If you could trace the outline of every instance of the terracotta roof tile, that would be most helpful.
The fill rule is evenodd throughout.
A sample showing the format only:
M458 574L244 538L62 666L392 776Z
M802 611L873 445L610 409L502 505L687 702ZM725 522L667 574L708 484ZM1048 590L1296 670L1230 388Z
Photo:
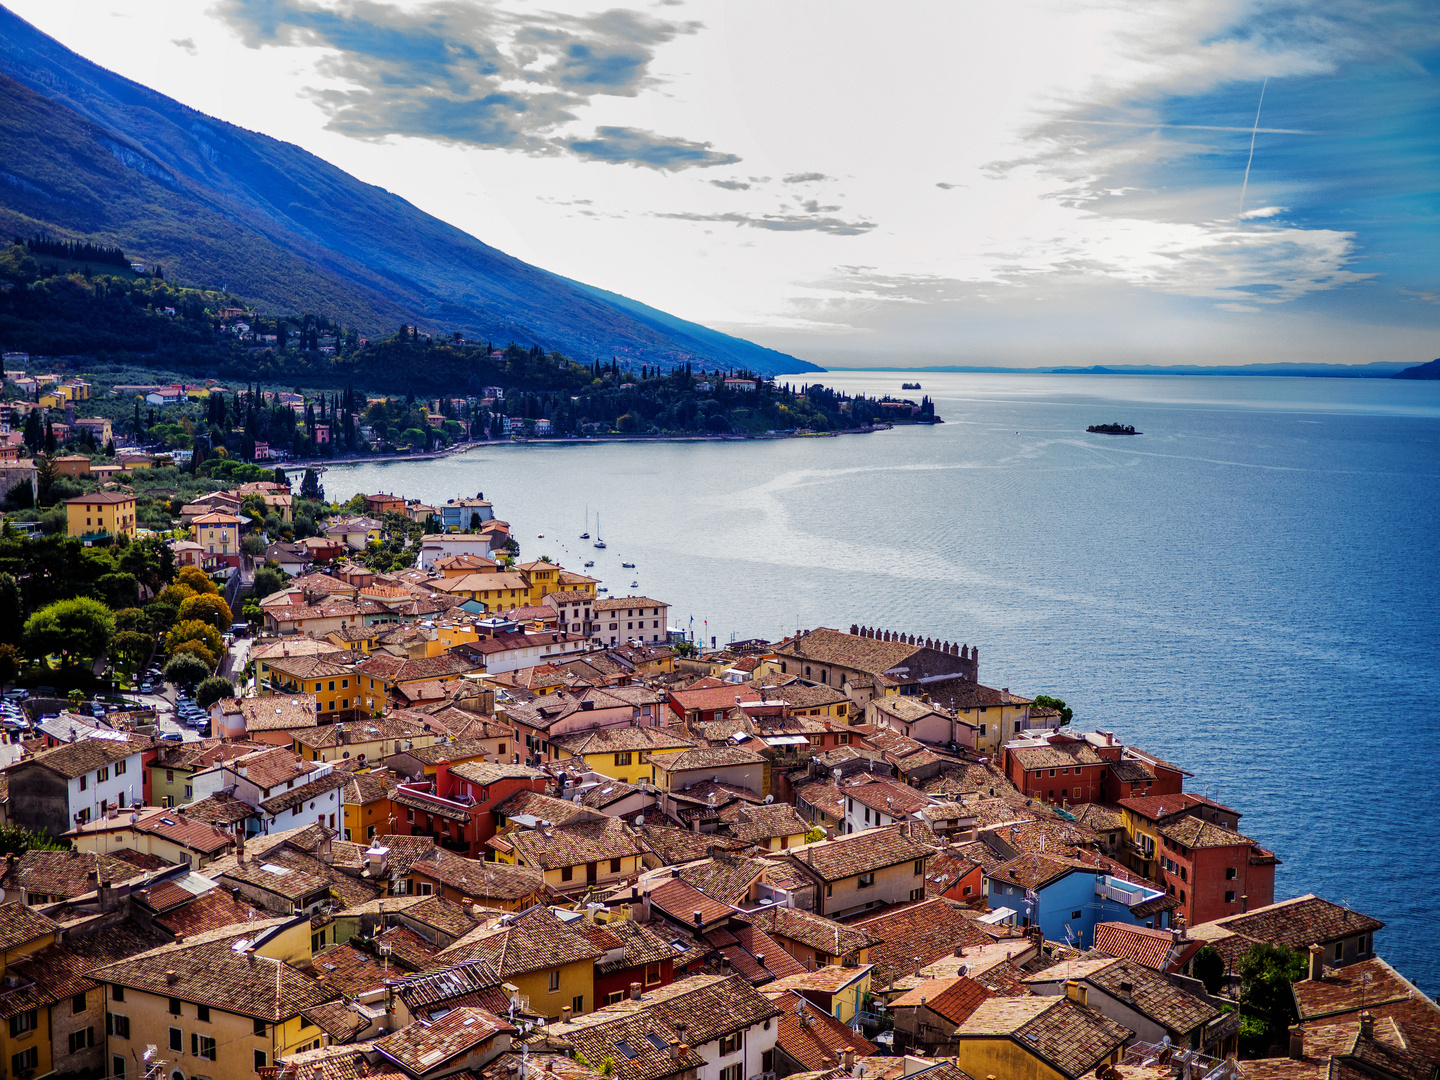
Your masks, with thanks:
M547 908L536 906L516 915L503 916L499 920L471 931L440 954L441 959L450 958L457 963L477 959L485 961L503 978L508 979L517 974L544 970L595 958L602 954L582 936L566 925Z
M860 927L843 924L813 913L792 907L773 907L744 917L774 937L798 942L827 956L845 957L878 944L880 939Z
M374 1045L380 1053L402 1065L407 1071L419 1076L441 1069L445 1063L479 1048L500 1033L516 1031L512 1025L484 1010L473 1007L460 1007L432 1023L416 1022L377 1041Z
M997 997L985 1000L957 1030L958 1038L1008 1036L1020 1046L1067 1077L1078 1077L1107 1057L1135 1033L1094 1011L1063 998L1050 997L1028 998Z
M793 990L769 998L781 1011L777 1026L776 1045L787 1055L806 1069L815 1070L828 1068L837 1063L845 1050L853 1051L856 1057L869 1057L879 1053L878 1048L861 1035Z
M860 832L832 840L822 841L791 850L789 856L824 882L832 882L906 862L929 857L935 850L933 846L913 840L902 825Z
M870 960L876 965L876 982L883 984L917 969L916 957L922 967L953 953L956 947L989 944L992 939L967 916L963 905L944 898L935 898L874 917L857 921L854 926L882 940L880 944L870 949Z

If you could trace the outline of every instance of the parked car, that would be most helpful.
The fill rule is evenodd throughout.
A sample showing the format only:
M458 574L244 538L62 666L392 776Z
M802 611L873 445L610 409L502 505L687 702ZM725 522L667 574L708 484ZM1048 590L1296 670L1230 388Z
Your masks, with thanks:
M22 701L29 698L30 694L26 689L17 687L9 690L4 693L4 697L11 700Z
M170 741L179 742L183 741L183 735L179 732L163 732L157 737L162 741Z

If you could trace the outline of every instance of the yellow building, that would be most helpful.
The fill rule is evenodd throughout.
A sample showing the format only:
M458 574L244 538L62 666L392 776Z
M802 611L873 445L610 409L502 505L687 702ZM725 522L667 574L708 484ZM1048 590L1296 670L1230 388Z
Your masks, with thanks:
M523 911L543 901L546 895L542 876L535 871L501 861L485 861L466 858L438 847L434 852L412 863L404 879L404 888L407 895L437 895L458 904L477 903L486 908L505 911Z
M191 538L201 546L206 555L238 556L240 552L240 531L243 521L235 515L221 512L202 514L191 521Z
M253 1080L254 1074L280 1057L327 1042L324 1032L301 1014L330 1000L334 994L298 968L311 960L311 930L308 917L259 920L246 924L242 932L202 933L91 971L90 977L106 986L108 1023L109 1077L140 1077L142 1068L137 1062L150 1044L167 1063L166 1075L203 1075L214 1080Z
M438 955L437 960L460 964L479 959L488 962L505 982L517 987L519 998L528 999L528 1009L552 1020L558 1019L566 1007L575 1015L593 1010L594 961L602 952L545 907L537 906L519 914L502 916L468 933Z
M66 500L67 536L93 539L123 535L134 537L136 529L136 496L113 492L99 492Z
M438 722L427 722L423 715L407 713L401 716L364 718L349 722L329 724L296 732L292 748L302 759L316 761L358 760L371 765L378 765L392 754L412 749L428 747L446 736L447 728Z
M52 459L56 474L68 477L81 478L91 476L91 461L89 457L84 455L64 455Z
M510 832L503 837L511 846L515 863L543 872L546 884L559 894L576 894L590 889L616 886L621 879L634 880L643 869L644 848L626 821L577 807L577 813L567 820L543 832L527 829Z
M378 835L391 835L394 831L394 807L390 798L392 787L386 784L387 773L356 773L342 791L343 807L343 839L360 844L372 840Z
M440 623L435 626L435 637L425 642L423 655L429 657L438 656L461 644L472 643L479 640L480 632L473 624L457 624Z
M545 596L552 592L562 591L559 586L559 576L563 571L559 565L543 561L536 561L518 565L516 569L525 574L530 584L528 603L532 606L539 605Z
M994 1076L1012 1080L1073 1080L1102 1064L1118 1063L1125 1041L1135 1033L1084 1005L1085 985L1070 981L1066 996L998 997L985 1000L955 1031L957 1068L974 1077Z
M9 1024L0 1024L0 1061L8 1065L7 1076L16 1077L23 1070L31 1070L35 1076L44 1076L54 1070L54 1059L49 1033L51 1026L51 1005L37 1005L28 1009L7 1008ZM57 924L24 904L10 903L0 906L0 959L7 982L14 974L11 969L16 963L56 942Z
M583 760L585 768L604 776L630 784L653 783L655 772L651 762L652 757L681 752L697 745L694 741L675 735L667 729L623 726L582 731L556 736L549 741L552 753L559 763L571 758Z
M361 710L359 685L360 681L353 666L319 657L271 657L266 663L272 690L278 693L300 693L314 695L317 715L335 719Z
M506 610L517 607L530 606L530 584L528 578L522 573L509 572L505 573L473 573L458 577L446 578L432 582L432 587L449 595L477 601L484 604L491 610Z

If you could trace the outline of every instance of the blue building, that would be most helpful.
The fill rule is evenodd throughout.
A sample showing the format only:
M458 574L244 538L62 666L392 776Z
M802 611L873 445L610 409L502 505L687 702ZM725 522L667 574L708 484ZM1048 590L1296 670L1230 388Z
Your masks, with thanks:
M992 921L1021 926L1039 925L1048 940L1067 942L1082 948L1093 946L1096 923L1117 922L1159 929L1169 926L1169 913L1174 904L1161 889L1131 882L1106 874L1103 868L1064 858L1028 852L996 867L986 877L986 890Z
M474 499L465 498L449 500L438 508L443 526L447 530L463 531L471 527L473 517L477 515L482 524L494 518L493 507L491 503L483 499L483 492L479 492Z

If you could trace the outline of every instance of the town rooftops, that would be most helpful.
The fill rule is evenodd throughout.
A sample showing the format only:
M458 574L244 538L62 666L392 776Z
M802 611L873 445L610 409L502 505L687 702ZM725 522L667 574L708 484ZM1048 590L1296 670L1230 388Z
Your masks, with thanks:
M1118 922L1104 922L1096 925L1094 933L1094 949L1113 957L1131 960L1157 971L1174 970L1178 965L1176 960L1167 961L1176 945L1172 932ZM1203 943L1187 940L1178 955L1178 962L1183 962L1186 951L1197 951Z
M591 606L597 612L609 612L621 609L631 609L648 608L655 609L668 607L668 603L643 596L626 596L624 597L604 597L594 598Z
M137 495L118 492L96 492L65 500L66 505L79 504L100 504L113 505L134 502Z
M239 710L247 732L258 731L290 730L317 726L316 700L312 694L276 694L240 699Z
M1236 811L1205 797L1187 793L1177 793L1167 795L1141 796L1119 799L1118 805L1148 820L1162 821L1176 815L1203 807L1215 812L1204 814L1208 819L1224 821L1223 817L1217 819L1216 814L1228 816L1228 824L1235 824L1241 815Z
M774 984L763 988L761 992L782 1011L778 1021L776 1044L787 1056L800 1064L804 1069L815 1070L826 1068L848 1051L859 1057L869 1057L878 1053L878 1049L859 1033L827 1012L815 1006L794 989L773 993Z
M650 764L657 770L670 773L762 764L764 760L759 754L739 746L721 746L717 747L698 747L674 753L662 754L651 758Z
M819 628L776 646L778 653L816 662L850 669L873 675L884 674L902 665L917 652L925 650L923 646L852 635L828 628Z
M1085 864L1073 859L1042 855L1037 852L1027 852L994 868L986 875L991 879L1032 889L1039 889L1074 872L1079 871L1097 874L1101 872L1098 866Z
M450 767L451 774L477 785L486 786L506 779L527 781L546 778L547 774L535 769L522 765L508 762L465 761Z
M936 850L933 846L912 838L906 826L896 826L872 829L831 840L821 841L790 850L789 856L824 883L831 883L898 864L929 857Z
M1158 826L1161 835L1185 849L1242 846L1254 846L1254 841L1234 830L1193 816L1186 816Z
M432 857L418 860L411 865L410 873L422 876L450 887L469 897L513 901L544 892L544 876L535 870L498 861L494 862L465 858L437 848Z
M550 740L552 747L557 747L577 756L620 752L684 750L697 747L695 741L679 736L666 729L625 725L557 735Z
M1085 742L1067 739L1060 739L1053 742L1029 743L1018 745L1014 743L1007 744L1006 750L1026 771L1055 767L1069 767L1079 765L1098 765L1104 763L1096 751Z
M956 1026L962 1023L987 999L994 996L988 989L972 979L964 976L955 976L925 981L890 1003L889 1009L923 1006Z
M95 891L101 883L119 883L144 876L145 871L118 858L91 852L29 849L0 877L0 885L9 893L17 894L20 889L27 889L34 903L39 895L56 900L71 898Z
M171 997L270 1022L280 1022L331 999L335 995L287 963L250 950L254 939L290 920L268 919L200 935L180 943L165 945L93 971L90 975L97 981Z
M1203 925L1219 927L1246 938L1305 951L1312 944L1328 944L1362 933L1373 933L1383 928L1385 924L1374 918L1311 894L1307 894L1244 913L1225 917Z
M99 737L82 737L73 742L37 754L33 757L16 763L11 770L32 766L39 766L66 779L73 779L139 753L141 748L120 737L115 738Z
M431 1023L421 1022L413 1023L377 1041L374 1047L384 1056L394 1061L414 1076L419 1077L439 1069L447 1062L476 1050L503 1032L512 1032L516 1030L511 1024L482 1009L463 1005Z
M0 904L0 955L22 945L58 931L58 924L26 905L18 903Z
M877 981L883 982L915 972L917 957L921 967L953 954L956 948L992 944L992 937L976 924L962 904L942 897L900 907L873 917L858 920L852 925L881 940L869 951L870 960L877 966Z
M234 836L202 818L198 818L191 813L192 807L187 805L170 809L153 808L123 811L113 818L102 816L72 830L75 835L91 835L130 830L142 834L155 836L189 850L206 855L213 855L224 851L236 842Z
M559 967L572 963L591 961L603 954L583 936L565 924L546 907L536 906L517 914L503 915L496 920L473 929L439 954L442 961L452 957L455 963L483 959L501 978Z
M789 907L772 907L746 916L748 920L774 937L795 941L827 956L842 957L858 953L879 943L879 939L860 927L843 924L801 909Z
M651 889L649 896L651 904L679 923L688 927L695 926L694 913L700 912L700 926L706 926L734 915L734 909L729 905L709 896L684 880L673 878Z
M1078 1077L1108 1057L1135 1033L1097 1012L1062 997L995 997L983 1001L955 1032L955 1037L963 1041L968 1039L1007 1037L1066 1077Z
M600 821L570 821L549 827L510 833L508 838L528 864L543 870L642 855L645 849L629 825L621 819L605 817Z

